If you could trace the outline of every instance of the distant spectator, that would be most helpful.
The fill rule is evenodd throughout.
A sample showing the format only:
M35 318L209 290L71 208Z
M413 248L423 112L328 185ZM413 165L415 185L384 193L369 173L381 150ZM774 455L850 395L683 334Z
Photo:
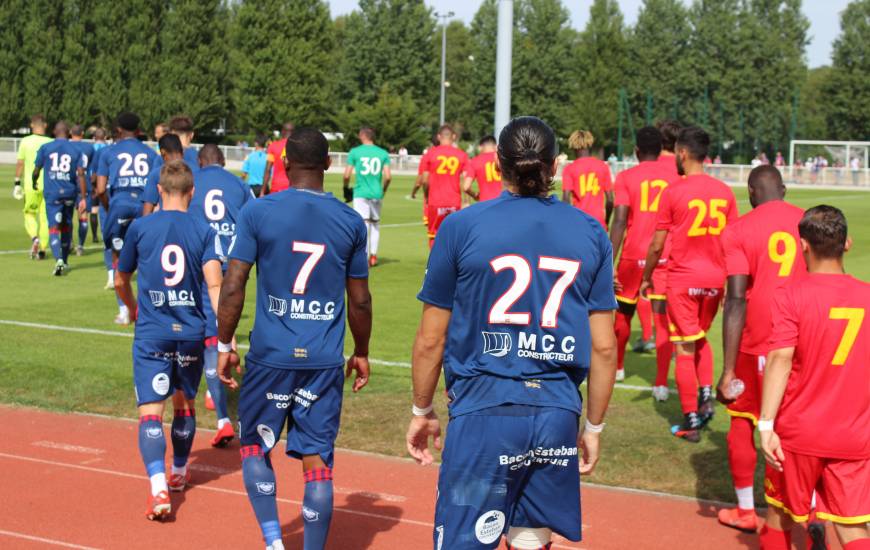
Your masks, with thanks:
M761 156L761 153L759 153L751 160L750 165L753 169L754 168L763 164Z
M859 180L861 165L860 159L857 156L852 158L850 162L850 166L852 173L852 181L853 185L859 185Z
M262 189L263 179L266 169L267 156L265 151L266 137L262 135L258 135L255 139L255 150L248 155L245 159L242 167L243 179L249 186L255 197L259 197Z
M713 163L716 165L720 165L722 164L722 160L720 155L718 155L714 158Z
M774 163L776 167L781 167L785 165L784 157L780 151L777 151Z

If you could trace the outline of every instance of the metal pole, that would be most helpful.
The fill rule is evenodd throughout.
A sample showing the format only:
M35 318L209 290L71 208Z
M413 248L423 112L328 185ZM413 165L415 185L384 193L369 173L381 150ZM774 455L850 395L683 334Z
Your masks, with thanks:
M436 12L435 16L441 20L442 28L441 70L440 95L440 112L439 125L443 126L445 124L446 116L445 112L446 108L446 53L447 43L446 30L447 20L454 15L453 11L445 13L440 13Z
M507 125L510 119L512 68L512 42L513 20L513 0L499 0L498 5L497 59L496 76L494 134L498 136L503 128Z

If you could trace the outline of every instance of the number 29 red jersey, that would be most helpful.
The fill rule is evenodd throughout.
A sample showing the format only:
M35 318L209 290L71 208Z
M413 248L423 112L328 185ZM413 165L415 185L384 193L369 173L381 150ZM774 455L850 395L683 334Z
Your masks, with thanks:
M421 160L420 172L428 172L428 203L430 207L453 207L457 209L461 207L461 176L466 172L468 161L468 154L453 146L439 145L429 149Z

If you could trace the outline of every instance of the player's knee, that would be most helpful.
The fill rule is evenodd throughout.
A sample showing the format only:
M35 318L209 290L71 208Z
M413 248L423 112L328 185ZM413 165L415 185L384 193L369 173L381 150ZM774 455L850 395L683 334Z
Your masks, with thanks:
M546 549L550 547L551 534L551 530L547 528L511 527L507 535L507 541L510 548L520 550L535 550Z

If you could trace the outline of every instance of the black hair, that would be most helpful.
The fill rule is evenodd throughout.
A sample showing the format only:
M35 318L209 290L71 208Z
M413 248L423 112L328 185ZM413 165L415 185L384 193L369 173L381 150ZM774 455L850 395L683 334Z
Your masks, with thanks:
M261 147L265 147L267 140L266 136L262 134L258 134L255 138L254 142L257 146Z
M70 132L71 136L83 136L84 134L84 129L82 125L80 124L75 124L71 127Z
M674 152L677 139L682 126L677 122L673 120L662 120L657 123L656 126L662 134L662 149L669 152Z
M638 130L636 134L636 146L638 151L639 161L640 157L656 159L662 151L662 135L661 131L654 127L648 126Z
M710 145L710 135L700 127L690 126L680 130L676 143L677 147L683 148L687 149L691 158L697 161L703 161L706 157L708 153Z
M318 129L307 127L294 128L292 135L287 138L285 150L286 158L303 168L325 170L328 162L329 150L328 142L323 134Z
M837 259L843 256L848 235L847 221L842 211L835 207L827 205L819 205L807 210L798 225L799 234L801 238L807 242L816 256L827 259Z
M479 144L481 146L489 144L496 145L497 143L495 136L491 135L486 135L480 139Z
M222 150L215 144L210 143L203 146L198 153L198 159L203 163L209 165L214 164L218 164L222 166L225 164L225 158Z
M748 177L748 182L751 187L759 187L768 186L781 188L783 185L783 181L781 173L775 166L769 165L759 165L752 169Z
M169 122L169 129L174 133L182 134L193 133L194 131L194 127L193 120L188 116L183 114L172 118Z
M517 187L519 194L525 196L535 196L545 194L553 189L553 176L552 169L558 150L555 132L543 120L532 116L514 118L501 132L498 141L498 155L501 171L505 180Z
M116 118L116 127L129 132L134 132L139 129L140 121L139 116L131 112L123 112Z
M166 134L159 139L158 144L159 149L163 152L170 153L183 154L183 147L177 134Z

